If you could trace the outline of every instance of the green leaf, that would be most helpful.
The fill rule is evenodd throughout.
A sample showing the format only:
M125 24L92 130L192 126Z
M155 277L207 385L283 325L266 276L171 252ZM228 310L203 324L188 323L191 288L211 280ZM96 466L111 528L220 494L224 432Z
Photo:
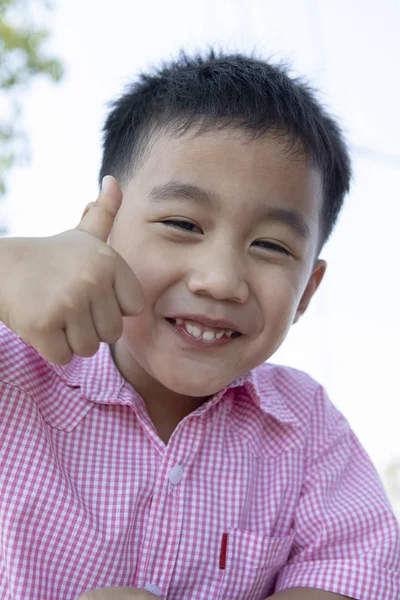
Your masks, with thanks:
M0 0L0 93L8 98L21 98L23 93L27 91L28 87L35 78L41 75L49 77L54 82L61 81L64 71L61 63L57 58L46 55L45 46L50 34L46 28L41 28L34 24L33 18L29 19L31 9L36 8L38 0ZM14 164L27 153L22 149L15 150L17 139L22 138L17 127L20 110L19 100L14 106L14 117L12 123L0 123L0 199L6 192L6 183L7 175ZM24 14L24 22L29 24L23 27L15 26L12 19L13 14L23 10ZM45 10L52 8L50 0L40 0Z

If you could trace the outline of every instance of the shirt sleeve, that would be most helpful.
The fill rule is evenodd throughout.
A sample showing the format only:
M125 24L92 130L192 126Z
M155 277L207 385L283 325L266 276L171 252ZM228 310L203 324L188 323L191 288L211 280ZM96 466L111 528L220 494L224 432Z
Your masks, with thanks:
M294 520L295 540L288 562L278 575L275 592L294 587L306 587L322 589L360 600L400 600L400 536L399 527L374 466L342 415L331 403L323 388L318 388L307 434L306 473Z

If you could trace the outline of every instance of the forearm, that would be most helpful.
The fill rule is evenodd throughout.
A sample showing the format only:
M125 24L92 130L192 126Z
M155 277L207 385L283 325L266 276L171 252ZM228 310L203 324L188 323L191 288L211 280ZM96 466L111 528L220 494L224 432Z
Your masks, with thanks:
M267 599L270 600L331 600L348 599L349 597L321 590L308 588L291 588L274 594Z
M0 282L2 281L12 265L12 264L15 259L13 255L16 249L15 248L16 244L15 239L11 238L0 238Z
M9 238L0 238L0 284L2 287L11 273L16 263L22 259L29 251L32 244L35 238L15 238L11 237Z
M0 238L0 287L2 291L0 295L0 321L6 321L6 306L4 306L4 300L6 293L6 289L8 284L8 280L15 264L19 259L22 248L22 244L18 238Z

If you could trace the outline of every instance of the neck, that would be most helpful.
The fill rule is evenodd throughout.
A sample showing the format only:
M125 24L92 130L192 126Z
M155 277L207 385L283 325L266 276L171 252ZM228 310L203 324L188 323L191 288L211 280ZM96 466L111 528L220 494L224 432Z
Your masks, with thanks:
M149 416L161 438L166 444L179 422L207 401L209 397L195 397L179 394L165 387L159 382L151 377L133 358L123 347L122 343L117 343L110 346L111 353L115 364L125 380L129 382L142 397L147 409Z

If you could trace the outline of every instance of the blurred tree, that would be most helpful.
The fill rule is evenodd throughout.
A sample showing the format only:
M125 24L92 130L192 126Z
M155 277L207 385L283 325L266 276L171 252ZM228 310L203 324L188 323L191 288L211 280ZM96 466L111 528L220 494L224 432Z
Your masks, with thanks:
M7 175L13 165L28 157L27 140L20 126L21 102L23 95L34 77L43 74L49 76L54 81L59 81L63 74L63 67L57 59L47 56L44 49L49 33L47 29L37 24L38 16L51 8L51 4L46 0L0 0L0 198L5 195Z

